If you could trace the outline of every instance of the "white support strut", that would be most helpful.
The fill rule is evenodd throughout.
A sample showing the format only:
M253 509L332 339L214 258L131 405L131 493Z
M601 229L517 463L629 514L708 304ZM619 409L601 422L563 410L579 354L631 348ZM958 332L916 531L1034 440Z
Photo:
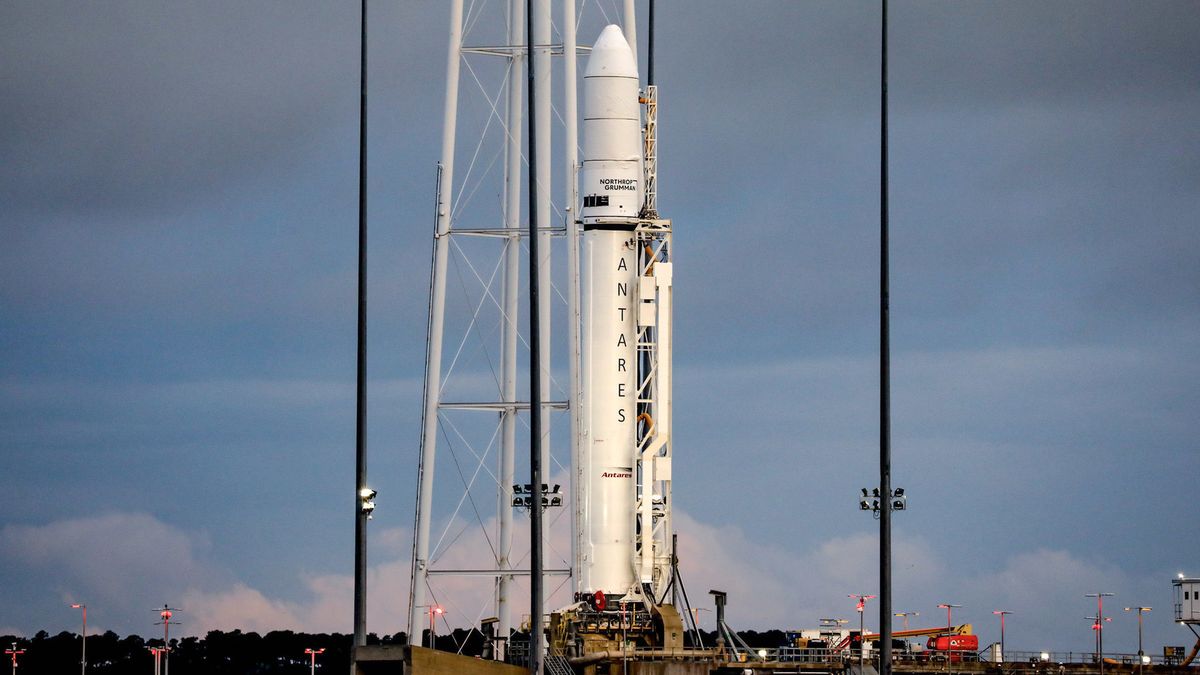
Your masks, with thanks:
M447 63L447 86L444 110L441 189L438 198L430 299L430 314L425 372L425 403L422 416L421 455L419 471L418 497L409 598L408 635L422 625L421 608L425 603L428 566L434 469L441 381L441 366L447 267L453 199L454 159L462 36L462 0L452 0Z

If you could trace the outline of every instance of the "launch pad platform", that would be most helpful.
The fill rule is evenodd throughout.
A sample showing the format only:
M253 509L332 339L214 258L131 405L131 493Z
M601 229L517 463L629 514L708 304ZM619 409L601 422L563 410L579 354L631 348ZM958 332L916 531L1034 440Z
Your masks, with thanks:
M660 650L638 650L625 653L608 651L585 659L547 658L544 670L549 675L878 675L875 666L870 660L861 669L856 661L816 662L779 661L749 658L713 650L687 650L671 653ZM353 675L521 675L528 672L528 667L413 646L366 646L355 649ZM892 669L896 675L1101 675L1099 663L1025 660L1000 663L980 661L942 663L896 661ZM1107 659L1103 669L1104 675L1197 675L1199 667L1157 663L1143 666Z

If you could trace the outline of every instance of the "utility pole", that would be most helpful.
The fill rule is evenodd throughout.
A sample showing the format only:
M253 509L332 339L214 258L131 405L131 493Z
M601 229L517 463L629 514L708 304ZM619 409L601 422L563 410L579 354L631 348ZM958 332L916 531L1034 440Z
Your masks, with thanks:
M1097 631L1097 657L1099 665L1099 671L1100 675L1104 675L1103 644L1103 627L1105 619L1103 612L1103 597L1112 597L1114 594L1110 592L1086 593L1084 597L1094 597L1097 599L1098 607L1094 626Z
M179 609L169 607L166 603L162 608L153 610L159 613L161 620L153 625L162 625L164 630L164 644L162 648L163 659L162 660L162 671L161 675L169 675L169 656L170 652L169 635L169 625L179 625L179 622L171 620L174 612L180 611Z
M862 675L865 659L865 653L866 645L864 629L864 616L866 601L878 597L874 595L859 595L849 594L849 598L856 599L857 603L856 608L860 618L860 628L859 632L860 648L859 661L860 671L859 675Z
M1001 637L1000 642L1000 653L1001 657L999 661L1003 662L1005 653L1005 616L1014 612L1008 610L994 610L992 614L1000 616L1000 633Z
M355 459L356 502L353 601L353 648L366 645L367 530L367 521L371 519L376 492L367 485L367 239L368 232L367 207L367 36L368 0L361 0L360 31L360 99L359 142L357 334L356 373L356 436Z
M326 648L315 649L306 648L304 653L310 656L310 675L315 675L315 663L316 655L324 653Z
M891 481L890 363L890 299L889 280L888 139L887 0L882 0L881 55L881 138L880 169L881 173L880 202L881 285L880 292L880 440L879 489L888 505L879 511L880 556L879 561L880 603L880 635L881 651L879 663L879 675L891 675L892 620L891 538L892 494Z
M81 665L81 675L86 675L86 669L87 665L86 652L87 624L87 608L86 604L76 603L70 607L82 610L82 632Z
M529 667L532 675L542 675L543 566L542 499L542 370L540 314L540 295L538 210L539 190L537 163L537 99L539 92L536 83L534 44L535 16L535 0L526 0L526 30L528 106L528 216L529 278L528 282L530 377L530 475L531 497L530 522L530 613L531 617ZM551 139L540 139L547 143Z
M16 675L18 664L18 655L25 653L26 650L22 649L17 649L17 643L13 641L11 649L4 650L6 654L11 656L12 671L12 675Z
M151 646L147 648L151 653L154 659L154 675L160 675L161 663L160 658L163 651L159 648Z
M1136 611L1138 620L1138 646L1139 668L1139 675L1143 670L1144 665L1143 638L1143 613L1153 610L1151 607L1125 607L1124 611L1129 612Z

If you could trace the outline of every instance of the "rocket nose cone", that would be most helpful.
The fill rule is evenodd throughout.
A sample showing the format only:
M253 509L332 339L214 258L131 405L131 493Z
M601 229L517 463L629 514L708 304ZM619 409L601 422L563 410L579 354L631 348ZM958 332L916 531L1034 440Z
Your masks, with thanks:
M601 33L594 44L585 71L584 77L606 76L611 77L627 77L638 78L638 73L633 53L620 27L614 24L609 24Z

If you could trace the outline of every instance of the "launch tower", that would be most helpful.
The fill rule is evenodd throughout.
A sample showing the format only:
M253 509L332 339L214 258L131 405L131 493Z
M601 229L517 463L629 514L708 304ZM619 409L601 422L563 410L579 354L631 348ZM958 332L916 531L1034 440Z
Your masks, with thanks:
M552 42L550 0L534 1L532 47L525 45L523 0L509 0L504 18L505 45L465 46L463 32L480 23L480 16L463 16L462 0L452 0L443 154L439 167L422 432L408 630L415 637L441 603L436 581L446 577L491 577L497 636L505 639L518 625L521 596L514 591L530 571L513 541L531 507L570 514L570 555L561 566L547 565L547 576L571 576L570 590L551 613L550 648L565 655L579 656L629 646L683 645L680 616L673 606L673 542L671 520L671 395L672 293L671 222L657 217L657 95L654 86L640 87L631 0L626 2L625 31L613 24L604 28L591 49L584 75L582 164L577 154L575 2L562 2L560 43ZM503 132L502 224L485 227L467 221L460 203L476 189L454 176L461 68L465 63L478 84L480 79L467 57L498 58L505 67L484 131L494 122ZM477 331L482 308L496 309L500 346L495 391L469 397L450 395L446 383L467 339L455 345L447 340L447 287L453 255L464 255L469 246L502 244L490 277L466 262L485 289L464 325ZM523 245L521 197L524 161L537 163L540 266L541 294L542 391L563 394L534 411L518 395L520 272ZM553 475L549 419L555 410L568 412L570 458L564 467L568 493L551 484L542 504L531 504L515 459L524 414L542 415L543 465ZM465 490L448 518L435 496L440 433L444 452L467 439L452 415L495 414L495 431L482 449L469 448L479 463L473 471L453 458ZM483 563L448 565L438 560L442 542L452 541L465 504L475 511L491 554ZM563 151L561 228L552 216L550 58L563 54L561 107ZM522 64L533 57L538 75L538 150L534 158L522 157ZM565 300L565 347L566 383L549 355L554 296ZM493 520L481 516L474 492L492 476L497 508ZM566 259L565 275L553 275L550 251L560 251ZM446 367L442 347L457 350ZM484 464L495 445L495 469Z

